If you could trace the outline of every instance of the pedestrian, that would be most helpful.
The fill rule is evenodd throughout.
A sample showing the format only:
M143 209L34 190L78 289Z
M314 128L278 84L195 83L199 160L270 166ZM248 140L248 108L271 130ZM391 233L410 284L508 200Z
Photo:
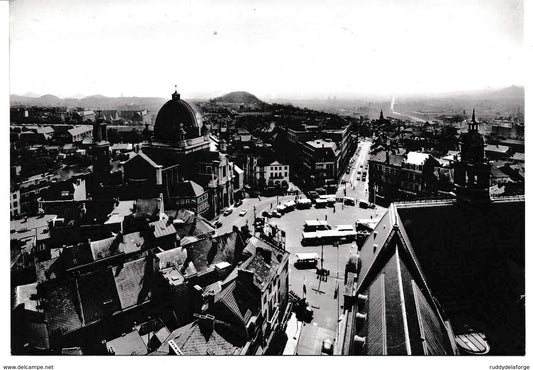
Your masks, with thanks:
M327 213L325 216L325 220L327 221Z
M273 206L272 202L270 205L270 209L272 209L272 204Z

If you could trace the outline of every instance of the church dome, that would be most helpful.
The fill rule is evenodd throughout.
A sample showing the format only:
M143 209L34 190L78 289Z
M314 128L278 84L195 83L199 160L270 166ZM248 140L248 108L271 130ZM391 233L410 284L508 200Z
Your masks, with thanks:
M157 141L171 144L176 143L182 139L186 139L195 138L200 136L200 124L198 114L196 110L191 104L180 98L180 94L177 91L172 94L172 99L167 102L162 106L157 115L154 127L154 140Z

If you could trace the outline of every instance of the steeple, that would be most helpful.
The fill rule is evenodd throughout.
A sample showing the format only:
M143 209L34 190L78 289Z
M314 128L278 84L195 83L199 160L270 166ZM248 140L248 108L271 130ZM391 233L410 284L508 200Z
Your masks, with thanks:
M380 115L379 120L382 121L384 120L383 113L382 109L380 112Z
M175 85L175 91L172 95L172 100L180 100L180 95L177 91L177 85Z
M478 131L478 124L475 117L475 109L473 109L472 117L471 122L469 125L469 131Z

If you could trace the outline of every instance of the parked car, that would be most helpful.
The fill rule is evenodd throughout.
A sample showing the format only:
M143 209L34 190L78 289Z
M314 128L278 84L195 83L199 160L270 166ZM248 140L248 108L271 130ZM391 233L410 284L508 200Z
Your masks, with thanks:
M224 216L226 216L230 215L233 211L233 209L231 208L227 208L223 213Z
M241 216L241 217L246 215L247 211L248 210L244 209L240 211L239 216Z
M323 354L332 355L333 355L333 347L334 349L333 341L329 338L325 338L322 343L322 347L321 351Z
M214 228L218 228L222 227L223 223L219 220L217 220L214 225L216 227Z
M275 217L279 218L283 215L282 214L275 210L271 212L271 217Z
M262 214L263 217L267 217L268 218L272 217L272 216L271 212L267 211L263 211Z
M235 203L235 207L238 207L242 205L243 204L242 200L237 200Z

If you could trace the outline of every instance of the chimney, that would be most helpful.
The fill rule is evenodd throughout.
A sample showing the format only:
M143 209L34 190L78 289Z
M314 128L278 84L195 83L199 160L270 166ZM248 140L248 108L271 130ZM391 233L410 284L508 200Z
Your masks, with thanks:
M207 314L203 315L195 314L195 315L198 319L198 323L202 331L210 333L214 331L215 329L215 318L213 315Z

